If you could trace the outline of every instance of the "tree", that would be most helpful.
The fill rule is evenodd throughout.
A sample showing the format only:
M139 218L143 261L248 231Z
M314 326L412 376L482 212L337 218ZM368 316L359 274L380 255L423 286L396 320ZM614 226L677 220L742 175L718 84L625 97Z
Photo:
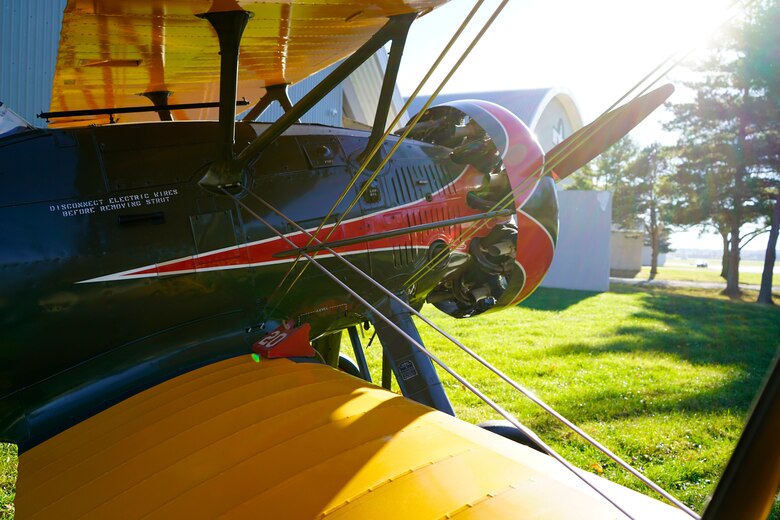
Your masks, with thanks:
M776 250L780 225L780 189L778 189L777 194L772 213L768 243L765 254L765 258L760 287L757 303L769 304L773 304L772 291L773 268L776 260Z
M651 266L649 279L653 280L657 274L658 269L658 257L662 247L662 240L665 228L664 223L666 200L671 191L668 187L667 179L669 170L669 163L666 152L659 143L654 143L641 150L627 170L626 181L627 188L623 196L625 203L631 207L631 211L642 224L646 234L649 238L651 249Z
M758 299L759 303L772 304L772 277L780 224L780 39L776 29L780 24L780 3L773 1L759 1L744 30L743 45L744 50L743 73L747 81L753 90L758 110L754 111L758 125L763 129L760 138L756 140L751 148L751 157L756 165L761 169L767 199L774 200L770 218L770 230L766 248L764 266Z
M677 144L678 166L675 178L678 188L672 207L673 220L677 223L687 225L705 223L716 228L724 242L724 272L727 284L724 293L730 296L739 295L739 273L740 251L749 237L742 236L742 229L745 224L756 220L766 213L761 179L756 175L757 171L748 154L751 142L761 133L755 122L755 103L753 93L743 74L742 57L735 37L724 39L725 43L722 47L714 50L709 58L699 66L699 79L686 84L697 92L694 101L671 106L675 118L666 127L678 131L680 136Z

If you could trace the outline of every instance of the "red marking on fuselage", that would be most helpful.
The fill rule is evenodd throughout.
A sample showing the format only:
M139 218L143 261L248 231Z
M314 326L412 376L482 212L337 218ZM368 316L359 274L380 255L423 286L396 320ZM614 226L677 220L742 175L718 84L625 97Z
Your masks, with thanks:
M481 213L466 205L466 193L479 187L484 176L472 167L467 167L452 183L425 198L403 205L342 222L335 232L331 233L333 225L324 226L317 235L317 239L332 241L364 236L401 229L414 225L439 221L441 215L451 218ZM310 228L306 233L298 232L286 234L285 239L278 237L192 256L87 280L80 283L107 281L230 269L288 262L292 262L295 257L277 258L272 255L296 247L301 248L306 247L317 228ZM345 246L334 249L339 254L365 253L370 251L402 246L427 247L436 239L451 243L462 233L464 226L456 225L447 227ZM493 225L482 228L476 236L485 236ZM457 249L465 251L468 244L462 244ZM319 244L316 239L311 245Z
M459 176L445 187L414 202L344 221L332 234L332 225L324 226L316 236L321 241L333 241L366 236L422 224L482 213L468 206L465 195L481 186L485 175L468 165ZM302 248L309 244L314 227L305 233L297 232L285 235L286 239L275 237L251 243L213 251L91 279L79 283L107 281L240 268L291 262L295 257L277 258L272 255L295 247ZM516 208L521 206L533 195L543 163L543 153L535 138L520 120L503 108L493 104L475 101L468 103L471 110L479 110L498 121L506 135L506 148L500 151L514 195ZM497 223L506 222L507 218L445 227L340 247L334 250L340 254L355 254L401 247L429 247L436 239L452 245L468 228L470 238L486 236ZM525 294L527 286L536 287L549 266L551 259L545 248L552 249L548 234L534 219L523 219L518 211L518 245L516 258L526 272L526 282L520 294ZM455 251L467 252L469 239L455 247ZM543 253L539 258L532 253L541 245ZM317 245L318 241L314 240L311 245Z
M522 211L517 211L517 217L518 235L516 261L522 266L525 276L524 285L512 302L513 306L528 296L538 287L552 263L554 252L554 245L551 237L545 228L538 222Z

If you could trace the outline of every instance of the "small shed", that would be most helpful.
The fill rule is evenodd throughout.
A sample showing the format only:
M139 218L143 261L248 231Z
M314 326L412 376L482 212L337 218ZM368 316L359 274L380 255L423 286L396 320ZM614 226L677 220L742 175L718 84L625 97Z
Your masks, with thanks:
M641 271L642 261L643 240L644 236L642 231L632 230L627 231L623 230L614 230L611 232L610 275L616 277L629 278L633 278Z

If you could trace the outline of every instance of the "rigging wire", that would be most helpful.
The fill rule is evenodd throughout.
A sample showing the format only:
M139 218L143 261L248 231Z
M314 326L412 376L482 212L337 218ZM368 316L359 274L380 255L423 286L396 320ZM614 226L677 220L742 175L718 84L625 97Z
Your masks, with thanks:
M699 519L697 515L678 500L606 447L593 438L529 390L525 388L461 342L423 315L412 306L329 246L322 249L327 252L361 277L373 285L384 294L398 303L489 370L540 407L545 411L614 461L664 498L693 517ZM302 233L309 236L312 240L323 244L319 239L251 190L247 190L248 194ZM539 440L537 436L523 426L520 431L527 434L531 433L531 438ZM261 219L245 205L238 202L256 218ZM263 221L274 233L281 237L278 231Z
M337 208L357 182L359 178L379 151L392 131L400 122L403 115L449 52L460 36L481 7L485 0L478 0L443 49L428 71L423 77L412 94L395 116L391 123L386 128L382 136L373 146L350 181L336 200L331 206L327 213L318 226L313 236L317 236ZM295 268L302 256L297 255L290 267L269 296L269 302L287 279ZM281 302L286 296L303 273L301 271L270 312L273 313ZM304 247L309 247L312 242L311 238ZM373 176L367 183L371 183ZM382 168L377 168L377 173Z
M409 310L452 342L490 370L564 424L584 438L594 446L599 449L627 470L676 506L695 518L698 518L691 510L668 494L661 488L637 471L584 432L537 397L531 392L523 388L507 376L491 365L477 354L428 320L415 310L406 304ZM400 145L400 141L406 138L411 130L449 78L456 68L468 54L481 36L500 12L499 7L477 38L472 42L472 46L461 56L461 61L451 70L451 74L445 79L435 93L431 96L426 104L409 126L391 151L364 186L360 193L356 196L348 209L330 231L325 240L329 238L341 222L345 216L352 208L371 182L386 164L388 159ZM513 203L515 192L529 187L530 183L538 181L544 174L544 168L540 168L524 180L501 200L495 204L491 210L503 209ZM605 111L603 115L607 114L655 73L672 60L678 53L672 53ZM689 56L696 47L695 47L679 57L662 73L635 95L637 97L642 95L672 69ZM344 198L346 193L355 183L357 179L373 156L377 152L383 141L390 134L387 132L371 152L350 184L339 199L333 206L336 207ZM462 244L488 223L486 221L472 227L458 238L457 243ZM404 305L405 303L356 267L352 267L366 278L370 280L379 288ZM585 144L586 140L584 139L579 142L575 142L569 147L565 148L560 154L566 156L572 153ZM316 236L322 228L328 217L325 217L313 235L300 228L305 233L309 234L309 239L306 246L311 245L315 240L322 243ZM438 263L439 259L434 257L428 264L417 271L415 280L419 280L421 270L425 269L428 265ZM353 265L330 248L324 248L329 252L351 266ZM414 274L406 284L414 283ZM250 191L260 202L266 203L255 194ZM560 155L552 157L552 161L559 160ZM448 250L444 250L439 253L443 256ZM301 253L296 259L296 262L305 253ZM602 125L608 123L611 119L607 119ZM397 124L394 120L390 128ZM296 282L302 271L290 287ZM419 85L418 90L427 79ZM329 216L334 209L330 209Z
M533 393L525 389L470 349L441 329L368 275L330 248L324 249L348 265L383 292L403 305L422 320L502 379L593 445L676 506L694 518L699 518L696 514L599 443L542 401ZM514 426L539 442L550 454L622 512L629 516L624 510L577 473L576 469L556 453L499 406L448 367L423 346L410 337L315 260L311 255L301 251L276 289L282 284L302 256L308 261L282 297L286 295L303 273L308 264L312 263L325 274L413 344L457 380L508 420ZM326 242L341 223L416 124L435 98L506 4L505 0L499 7L450 72L404 132L390 152L353 200L348 209L343 213L325 238ZM317 236L335 209L341 202L378 151L398 121L398 115L371 151L352 180L313 234L309 233L255 194L248 190L256 199L309 236L306 248L315 241L322 243ZM515 192L521 189L527 189L529 183L538 181L544 174L544 168L540 167L492 207L491 211L505 208L513 203ZM678 54L671 54L630 89L601 115L607 114ZM399 114L407 108L454 41L479 7L481 0L464 22L432 68ZM693 52L697 45L680 57L635 96L639 97ZM297 246L233 195L222 190L292 246ZM455 242L462 244L488 223L482 222L461 234ZM427 268L426 274L441 259L435 257L412 275L405 285L412 283L412 279ZM585 144L586 138L561 151L569 155ZM442 258L451 248L442 250L440 254ZM742 3L737 0L729 8ZM731 21L732 16L721 24ZM609 118L601 124L609 123Z
M698 42L683 53L676 51L670 54L633 86L622 96L601 114L596 120L607 115L622 101L635 91L659 70L668 64L668 67L634 96L632 100L637 98L645 93L676 67L691 55L703 42ZM406 280L405 286L409 287L418 281L427 274L448 254L459 247L487 225L487 222L480 222L469 228L454 241L434 255ZM494 205L489 211L497 211L508 208L513 202L515 196L523 195L528 188L530 183L535 183L545 175L544 165L538 169L521 182ZM578 141L574 141L549 158L549 162L555 164L567 158L587 143L587 135ZM740 12L736 10L712 29L713 33L721 28L734 19ZM607 118L594 128L595 131L612 121L612 118ZM736 0L726 9L730 10L743 4L742 0ZM753 0L748 5L754 4L757 0Z
M416 116L407 126L394 145L388 153L365 182L348 207L340 216L328 233L325 238L326 242L357 203L392 157L425 112L471 52L503 10L509 0L503 0L497 7L492 14L437 87ZM334 209L343 199L373 158L372 155L366 158L358 171L348 186L323 220L314 235L317 236ZM467 18L447 45L433 66L438 66L444 55L449 49L481 5L481 1L474 7ZM276 309L281 301L286 296L301 277L306 268L306 264L291 283L274 308ZM372 151L376 154L383 144L393 126L391 125ZM432 68L414 92L419 93L424 84L433 72ZM300 255L298 255L289 270L291 272ZM409 105L415 99L411 97L405 106ZM401 111L396 119L400 118Z
M523 425L510 413L475 387L467 380L446 364L382 313L326 268L312 256L302 251L300 255L353 297L371 313L398 333L465 387L508 421L517 429L527 435L536 442L552 457L627 517L633 519L634 517L627 512L618 504L589 480L574 466L544 442L532 431ZM259 215L237 197L224 189L219 188L226 194L280 238L293 247L297 247L295 243L265 219ZM325 248L333 255L351 265L348 261L330 248ZM374 281L379 288L382 285ZM352 266L356 270L360 271L356 266Z

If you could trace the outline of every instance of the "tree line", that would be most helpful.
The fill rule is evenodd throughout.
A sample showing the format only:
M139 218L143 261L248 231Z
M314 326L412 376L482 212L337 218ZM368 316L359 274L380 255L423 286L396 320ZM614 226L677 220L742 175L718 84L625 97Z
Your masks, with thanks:
M723 245L722 277L726 280L725 295L739 296L740 250L753 239L768 237L758 302L772 304L772 278L780 221L780 30L780 2L776 0L755 0L740 19L729 27L705 58L690 66L693 79L683 83L691 94L690 101L667 105L673 117L664 127L678 135L677 142L670 147L655 143L642 147L629 137L623 139L574 176L570 189L605 189L613 192L613 225L623 229L643 229L652 251L651 279L656 276L658 253L667 251L670 230L700 225L714 229L721 237Z

